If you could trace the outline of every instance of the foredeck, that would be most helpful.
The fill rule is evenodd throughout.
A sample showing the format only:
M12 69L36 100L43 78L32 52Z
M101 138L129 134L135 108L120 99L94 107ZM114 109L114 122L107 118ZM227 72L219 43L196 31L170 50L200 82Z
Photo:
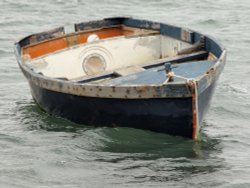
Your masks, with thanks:
M122 76L106 81L100 82L99 85L114 86L135 85L155 85L164 83L168 78L164 66L157 66L159 67L149 69L145 69L139 72ZM206 73L216 62L215 61L211 61L205 60L207 61L196 61L178 64L172 64L173 71L174 75L172 82L182 83L186 81L188 79L194 79L199 77Z

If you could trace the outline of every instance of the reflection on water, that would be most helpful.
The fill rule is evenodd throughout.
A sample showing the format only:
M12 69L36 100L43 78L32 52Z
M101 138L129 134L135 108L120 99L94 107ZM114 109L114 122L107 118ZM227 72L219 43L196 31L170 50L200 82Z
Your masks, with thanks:
M82 132L89 129L90 127L88 126L80 125L66 120L59 117L52 116L43 111L33 100L28 100L30 101L20 101L16 102L17 108L15 109L16 113L20 116L19 120L21 124L29 130L36 130L43 129L47 131L62 132L71 132L73 133Z
M146 171L132 176L133 181L160 181L179 180L191 174L210 173L221 169L225 166L223 158L215 157L221 153L222 149L219 139L211 138L202 132L202 140L199 142L194 142L189 139L156 133L148 131L130 128L116 128L100 127L96 128L89 126L81 125L70 122L61 118L56 118L45 113L32 101L26 102L20 101L16 103L17 107L17 111L21 126L29 131L42 131L60 133L66 138L69 138L65 144L70 147L70 151L77 161L85 162L117 165L115 168L119 171L114 176L121 177L132 177L128 172L143 169L150 169L151 173ZM64 152L57 148L53 148L54 152L58 152L63 155ZM55 141L59 138L55 136L48 139ZM156 175L151 175L152 172L157 173ZM164 174L159 175L160 172Z

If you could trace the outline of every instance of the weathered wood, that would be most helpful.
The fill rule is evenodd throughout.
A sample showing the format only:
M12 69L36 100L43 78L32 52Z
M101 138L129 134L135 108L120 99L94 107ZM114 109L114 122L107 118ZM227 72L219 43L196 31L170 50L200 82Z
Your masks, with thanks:
M130 66L128 67L122 68L115 71L114 72L115 75L120 76L124 76L135 73L144 71L145 69L139 66Z
M183 49L176 54L181 55L193 53L199 51L204 50L205 46L205 41L204 37L205 36L201 37L199 41L197 42L191 47Z
M144 71L137 72L130 74L129 74L116 78L100 83L100 85L110 86L127 85L136 85L140 84L144 85L155 84L159 84L163 83L166 79L166 75L165 71L158 71L157 68L153 68L155 69L142 70Z
M163 65L166 63L181 63L194 60L201 60L208 57L208 52L204 51L200 51L198 52L187 54L181 55L179 56L163 58L150 63L142 66L142 67L146 69Z

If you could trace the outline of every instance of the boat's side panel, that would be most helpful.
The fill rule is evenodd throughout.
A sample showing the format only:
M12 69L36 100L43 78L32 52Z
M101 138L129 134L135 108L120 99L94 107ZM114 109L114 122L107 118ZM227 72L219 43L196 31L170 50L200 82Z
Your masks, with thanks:
M102 20L92 21L80 23L75 24L75 31L89 30L90 29L101 28L110 27L114 26L121 25L125 19L129 19L125 17L115 17L113 18L107 18Z
M62 37L65 33L64 28L62 27L58 27L60 28L57 28L44 32L33 34L28 36L24 38L19 41L20 46L22 47L33 44L35 43L44 41L57 38L60 37Z
M226 51L224 51L221 56L221 57L213 68L209 70L207 74L200 79L198 83L198 91L199 95L198 99L199 117L200 123L202 123L202 121L209 107L211 99L215 89L216 84L223 69L225 65L226 59Z
M199 117L199 123L201 126L202 120L204 120L204 116L206 115L207 111L209 108L213 93L214 93L215 85L216 87L216 82L213 83L205 90L198 96L198 101Z
M129 18L130 19L124 19L122 23L123 25L131 27L135 27L145 29L149 29L158 31L163 35L167 36L180 40L187 42L192 44L193 43L197 41L194 41L194 36L195 32L191 31L191 30L175 26L172 25L155 22L145 20L141 20Z
M170 99L171 98L153 99L117 99L107 98L87 97L83 97L67 94L52 91L41 88L31 82L30 83L32 94L36 102L45 110L51 114L66 118L74 122L98 126L124 126L145 129L174 135L178 135L191 138L192 136L192 99L188 98Z

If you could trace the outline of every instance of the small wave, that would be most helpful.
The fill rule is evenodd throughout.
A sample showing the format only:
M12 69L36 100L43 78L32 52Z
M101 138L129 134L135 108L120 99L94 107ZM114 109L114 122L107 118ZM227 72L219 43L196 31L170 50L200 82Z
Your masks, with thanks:
M231 118L233 117L237 118L241 117L242 118L246 118L244 117L248 114L246 114L241 111L237 110L236 111L237 107L229 108L230 107L220 106L215 106L217 107L212 107L211 110L212 112L213 110L216 115L217 116L221 118L222 117L228 117L226 118L231 117Z
M204 25L218 25L219 23L217 20L213 19L209 19L201 21L200 20L199 24Z
M249 92L249 87L245 85L241 84L223 84L220 88L221 92L227 92L239 94L248 94Z
M22 142L20 139L20 138L13 136L4 134L0 134L0 137L1 143L6 142L11 142L17 144L23 143Z
M0 55L6 54L10 54L13 53L13 52L7 49L3 50L5 49L0 49ZM0 40L1 42L1 38Z
M249 91L248 88L240 86L230 86L231 91L238 93L246 94L250 92Z

